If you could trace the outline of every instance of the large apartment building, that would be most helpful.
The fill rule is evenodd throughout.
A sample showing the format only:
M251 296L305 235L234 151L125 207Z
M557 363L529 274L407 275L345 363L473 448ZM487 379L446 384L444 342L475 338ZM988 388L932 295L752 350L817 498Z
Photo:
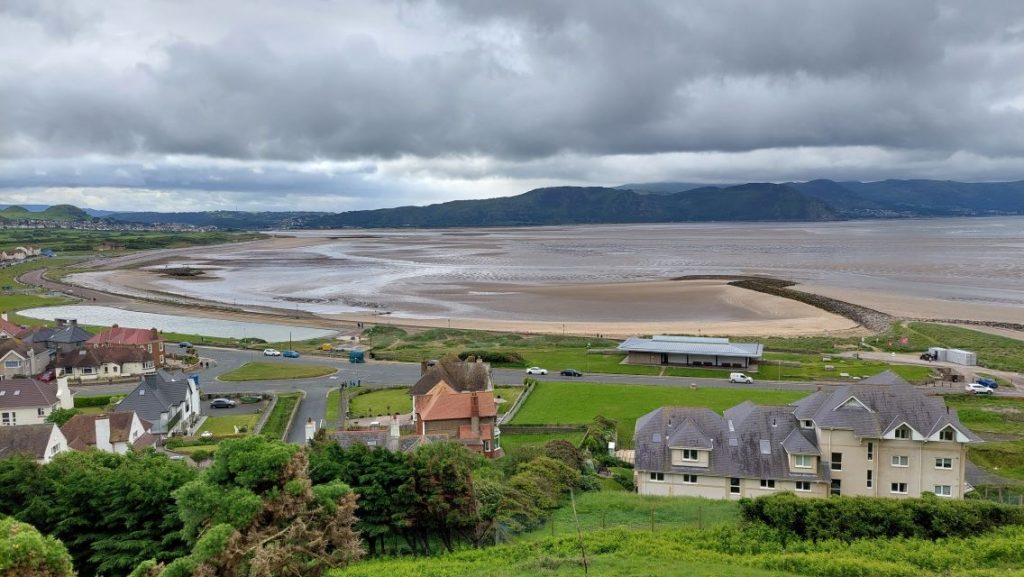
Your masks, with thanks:
M886 497L916 497L927 491L941 497L962 498L967 487L965 476L967 446L982 440L960 423L955 412L947 407L940 397L927 396L890 371L855 384L821 390L786 407L760 406L747 402L729 409L721 416L707 409L664 406L638 419L635 431L635 469L639 494L699 496L722 499L760 496L786 490L803 496L854 495Z

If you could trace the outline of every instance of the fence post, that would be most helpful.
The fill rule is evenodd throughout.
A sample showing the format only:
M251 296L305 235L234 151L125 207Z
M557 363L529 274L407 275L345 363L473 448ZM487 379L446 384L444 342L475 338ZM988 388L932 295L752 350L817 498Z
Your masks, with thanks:
M651 530L652 534L655 530L655 510L656 509L652 508L650 514L650 518Z

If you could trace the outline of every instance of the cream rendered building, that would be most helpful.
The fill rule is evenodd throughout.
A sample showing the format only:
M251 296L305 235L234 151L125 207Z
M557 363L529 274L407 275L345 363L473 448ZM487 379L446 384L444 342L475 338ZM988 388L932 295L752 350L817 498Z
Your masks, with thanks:
M857 384L819 391L787 407L766 407L747 402L730 409L720 416L706 408L662 407L638 419L635 434L635 470L639 494L699 496L722 499L760 496L789 490L801 496L860 495L887 497L915 497L929 491L941 497L962 498L966 487L965 472L967 445L981 440L959 422L955 412L947 409L941 398L926 396L891 372L887 372Z

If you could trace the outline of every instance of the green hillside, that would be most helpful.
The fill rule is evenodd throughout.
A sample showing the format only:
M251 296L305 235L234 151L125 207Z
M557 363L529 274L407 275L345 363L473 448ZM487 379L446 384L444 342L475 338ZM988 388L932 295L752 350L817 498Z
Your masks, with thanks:
M40 212L32 212L20 206L10 206L0 211L0 218L15 220L29 219L40 220L71 221L92 220L92 217L88 215L85 211L72 205L54 205Z

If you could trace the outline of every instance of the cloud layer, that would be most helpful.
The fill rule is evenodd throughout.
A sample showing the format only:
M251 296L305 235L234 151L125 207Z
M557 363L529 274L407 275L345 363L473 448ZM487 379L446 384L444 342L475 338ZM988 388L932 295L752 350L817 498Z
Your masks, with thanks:
M987 180L1024 178L1024 6L1013 1L964 4L956 1L642 1L395 2L110 0L105 2L7 0L0 7L0 200L50 202L87 199L98 208L136 208L134 199L170 192L198 208L288 209L337 210L510 194L548 183L611 184L632 181L721 181L841 178L930 177Z

